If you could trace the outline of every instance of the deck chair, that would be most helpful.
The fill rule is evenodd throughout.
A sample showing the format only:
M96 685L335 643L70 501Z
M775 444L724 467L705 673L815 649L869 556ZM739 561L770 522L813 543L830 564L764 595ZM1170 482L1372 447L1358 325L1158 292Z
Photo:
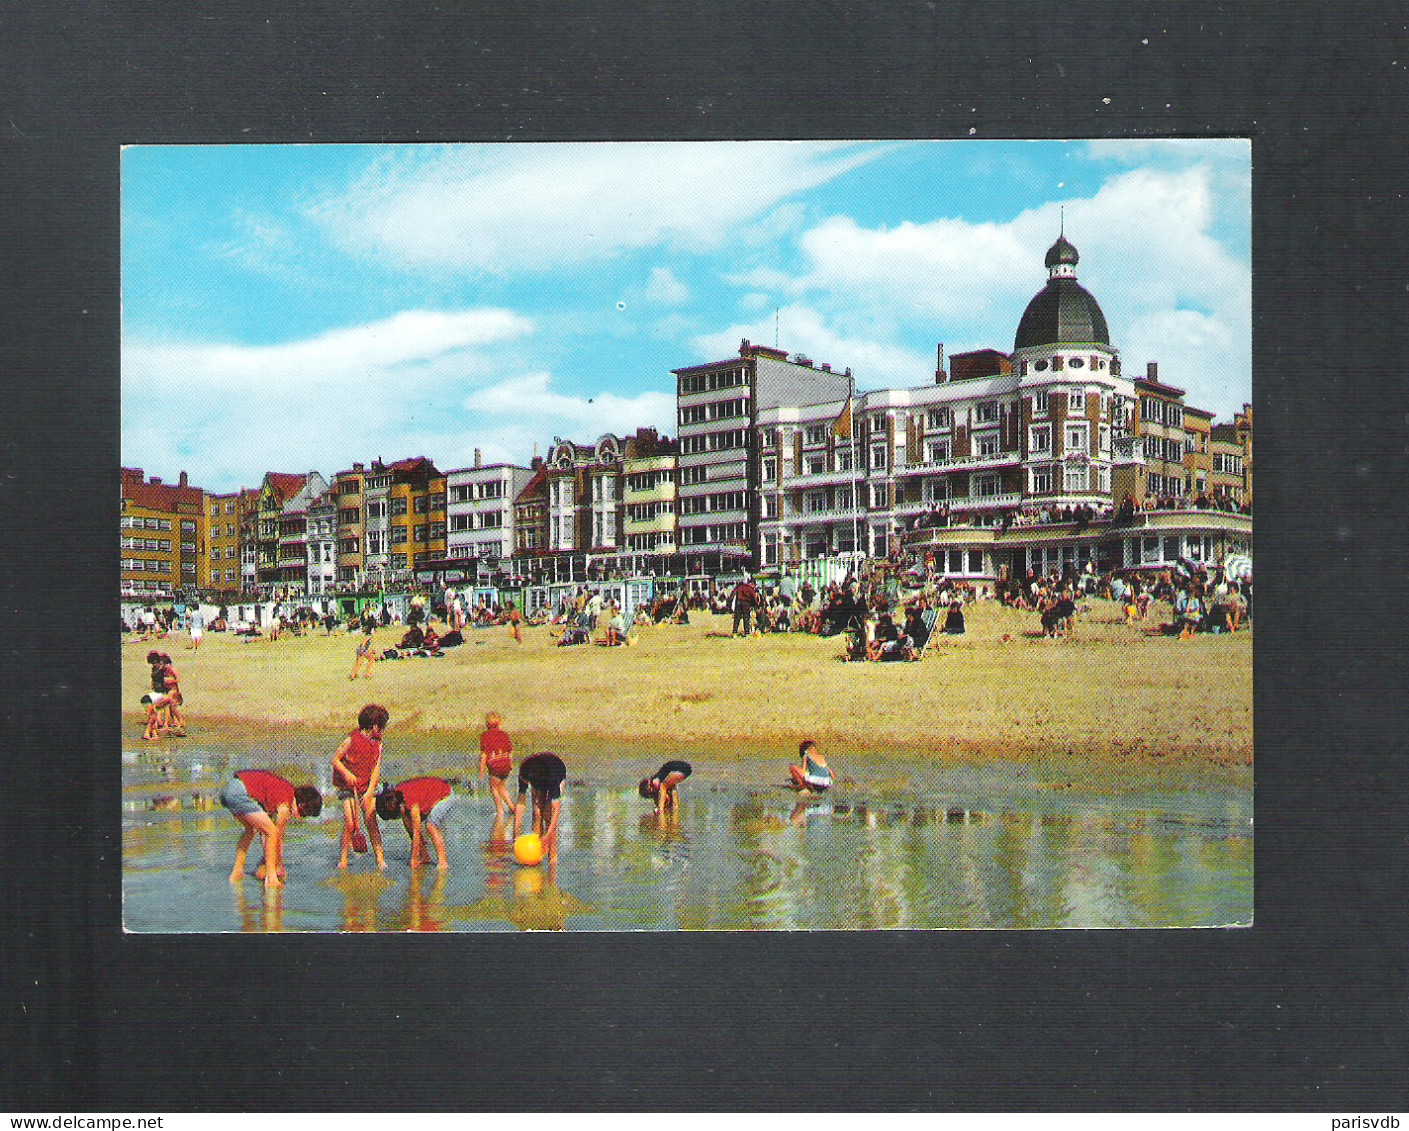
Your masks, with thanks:
M920 652L921 659L934 648L939 637L943 633L937 628L941 611L939 607L932 607L923 611L921 618L928 631L926 641Z

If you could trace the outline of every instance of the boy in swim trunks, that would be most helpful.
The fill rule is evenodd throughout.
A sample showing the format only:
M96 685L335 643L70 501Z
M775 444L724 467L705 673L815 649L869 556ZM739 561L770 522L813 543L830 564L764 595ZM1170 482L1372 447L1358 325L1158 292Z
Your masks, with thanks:
M375 795L379 780L383 733L389 720L389 712L381 705L367 704L358 715L358 730L349 733L332 758L333 780L344 807L344 821L340 849L339 869L347 869L349 851L359 840L358 852L366 851L366 843L358 829L356 805L361 805L379 869L384 869L386 865L382 841L376 817Z
M381 654L374 648L372 633L375 626L373 618L368 614L364 612L362 619L362 638L356 651L353 668L349 676L349 680L356 680L359 670L365 663L364 677L370 678L372 667Z
M413 869L432 862L426 848L421 829L436 848L438 870L445 871L448 867L443 830L444 820L452 804L452 791L449 783L437 777L423 776L408 780L380 792L376 799L376 814L384 820L401 819L412 842L410 865Z
M221 802L245 828L237 845L234 866L229 878L231 883L238 883L243 877L248 849L256 832L262 837L264 859L256 873L268 889L282 887L285 874L282 858L282 846L285 826L293 815L315 817L322 811L322 796L311 784L295 788L286 779L265 770L244 770L236 773L220 795Z
M522 761L519 769L518 798L514 805L514 840L522 832L523 816L527 808L526 795L532 788L534 812L533 831L539 835L543 843L544 852L556 855L557 839L562 800L562 789L566 779L566 769L562 760L553 752L540 752Z
M497 712L491 711L486 716L486 729L480 736L480 753L479 774L482 779L488 772L490 793L494 801L497 825L503 821L505 811L512 808L506 784L513 768L512 741L502 729L502 718Z
M655 801L657 814L661 814L668 810L678 810L677 786L693 772L690 763L682 760L671 760L662 765L656 773L639 784L639 791L642 798Z

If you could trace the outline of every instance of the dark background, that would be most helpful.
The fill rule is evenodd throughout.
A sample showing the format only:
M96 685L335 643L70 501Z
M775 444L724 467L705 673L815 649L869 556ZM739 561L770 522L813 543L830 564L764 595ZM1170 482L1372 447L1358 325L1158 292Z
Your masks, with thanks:
M0 471L0 625L6 730L0 753L0 974L4 987L0 1109L42 1111L616 1108L1405 1111L1406 1097L1404 683L1406 378L1406 40L1402 5L1250 2L1233 4L857 3L780 4L86 4L0 5ZM1258 570L1256 927L1242 930L394 937L143 937L121 933L116 603L119 440L119 148L123 143L467 140L965 137L1251 136L1254 140L1254 321Z

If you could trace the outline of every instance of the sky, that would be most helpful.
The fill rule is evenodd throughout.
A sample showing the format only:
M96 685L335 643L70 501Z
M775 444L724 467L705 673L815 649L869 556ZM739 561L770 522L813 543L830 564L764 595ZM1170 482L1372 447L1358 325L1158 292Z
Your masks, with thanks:
M1158 361L1160 378L1224 421L1251 398L1250 146L1245 139L1046 141L587 143L359 146L129 146L122 155L122 461L171 482L181 470L208 492L258 485L266 471L337 473L354 463L428 455L442 472L484 461L526 464L559 437L586 443L646 426L674 435L673 369L736 356L742 338L852 370L859 390L931 384L939 342L950 353L986 347L1009 351L1025 305L1046 283L1043 255L1062 229L1081 254L1076 277L1098 300L1129 376Z

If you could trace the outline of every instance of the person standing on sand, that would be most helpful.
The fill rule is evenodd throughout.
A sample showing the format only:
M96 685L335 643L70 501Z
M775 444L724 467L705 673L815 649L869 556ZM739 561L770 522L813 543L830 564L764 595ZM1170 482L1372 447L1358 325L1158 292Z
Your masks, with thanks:
M372 668L379 656L378 652L373 646L372 634L375 626L375 620L371 615L364 613L362 619L362 637L356 652L352 671L349 676L349 680L354 680L358 677L359 669L365 662L365 671L361 674L370 679Z
M510 630L510 634L521 647L523 643L522 626L523 617L513 601L506 602L508 623Z
M322 796L314 786L306 785L295 788L284 778L264 770L244 770L236 773L222 791L220 801L245 828L237 844L234 866L229 878L231 883L237 883L243 878L247 852L256 832L262 837L264 859L256 873L268 889L282 887L286 875L282 860L282 847L285 827L292 816L316 818L322 811Z
M491 711L485 716L486 729L480 736L480 755L479 774L482 779L488 772L490 792L495 805L496 825L502 823L505 811L513 808L509 798L506 783L513 768L512 750L513 746L511 739L501 728L502 718L497 712Z
M340 847L339 869L347 869L349 849L357 845L358 851L366 851L366 843L358 829L357 806L361 805L379 869L386 867L383 845L376 816L375 796L379 780L384 731L389 721L389 713L384 706L369 703L359 713L357 730L351 731L332 757L333 780L344 806L344 822Z
M204 624L204 619L199 608L191 610L188 619L188 625L192 650L199 650L202 641Z
M556 857L557 841L562 801L562 791L567 775L565 765L559 756L551 752L541 752L528 757L519 767L518 798L514 805L514 840L522 832L523 818L527 808L526 796L531 788L534 808L533 831L540 836L545 854Z
M833 783L832 773L816 742L809 739L802 742L799 747L800 764L790 764L789 769L793 788L800 791L820 793L830 788Z

